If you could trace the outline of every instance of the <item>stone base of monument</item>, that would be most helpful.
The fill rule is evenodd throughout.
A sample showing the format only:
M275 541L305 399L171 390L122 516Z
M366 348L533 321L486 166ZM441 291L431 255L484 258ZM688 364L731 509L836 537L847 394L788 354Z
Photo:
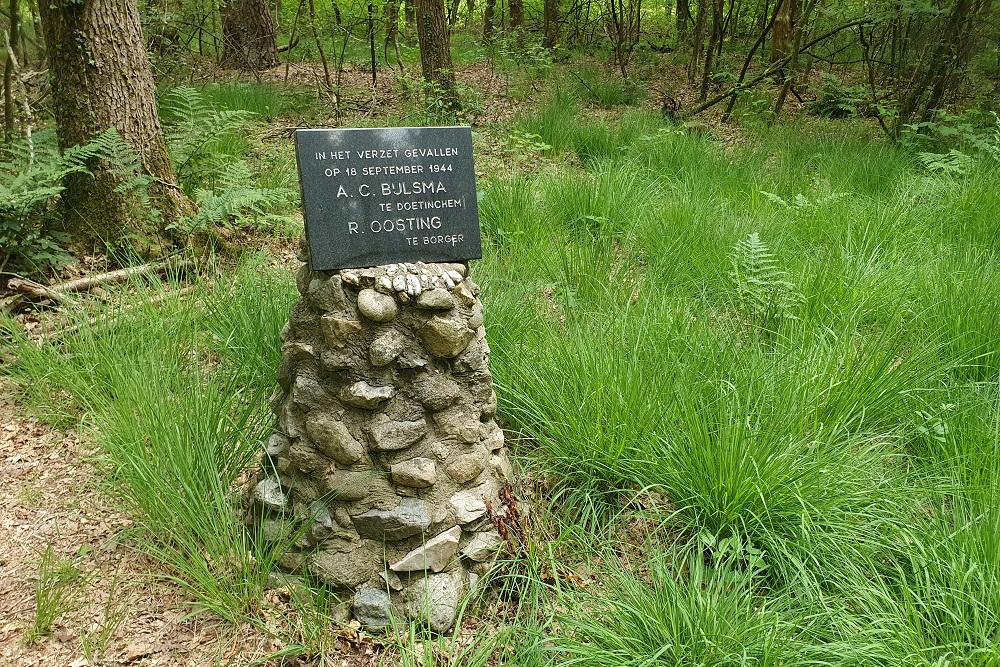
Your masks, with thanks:
M502 431L495 422L496 398L492 385L479 291L462 264L402 264L327 272L312 272L306 262L296 277L300 296L282 333L283 356L272 406L279 426L268 441L264 476L254 491L265 536L300 535L281 563L286 570L306 572L333 589L365 627L386 627L391 619L415 619L442 633L453 625L459 601L491 562L501 541L490 518L499 508L498 493L511 474Z

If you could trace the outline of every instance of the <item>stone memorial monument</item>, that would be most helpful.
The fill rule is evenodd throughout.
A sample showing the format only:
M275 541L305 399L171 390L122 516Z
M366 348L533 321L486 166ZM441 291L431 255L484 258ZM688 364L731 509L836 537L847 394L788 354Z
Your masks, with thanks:
M492 386L479 289L460 260L479 256L480 246L469 128L400 129L380 130L299 130L297 145L306 216L306 242L302 243L297 284L300 296L282 333L282 360L272 405L278 424L266 447L265 473L254 492L264 535L299 535L293 550L282 557L283 568L307 573L332 588L365 627L380 628L396 620L415 619L442 633L453 625L460 600L488 566L502 540L490 520L500 508L498 494L511 470L495 415L497 401Z

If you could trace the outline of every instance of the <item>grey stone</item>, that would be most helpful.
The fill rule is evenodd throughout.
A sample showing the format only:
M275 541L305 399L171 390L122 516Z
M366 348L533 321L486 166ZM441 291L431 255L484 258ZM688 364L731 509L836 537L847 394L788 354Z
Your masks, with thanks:
M311 555L308 559L308 567L311 573L334 588L345 589L353 589L370 579L376 570L376 564L380 559L377 552L361 542L351 550L340 550L326 547L330 543L325 543L323 548Z
M378 540L396 541L419 535L425 531L430 526L430 516L425 502L412 498L404 498L393 510L372 510L353 517L353 523L360 535Z
M377 283L377 289L378 289L384 292L390 292L393 287L391 278L388 276L379 276Z
M310 506L310 513L314 519L309 529L310 534L316 541L321 541L330 537L336 532L338 527L325 504L319 501L314 501Z
M320 319L320 330L327 345L334 348L343 348L346 344L348 338L362 330L363 326L358 320L341 316L336 314L325 314Z
M492 428L488 432L484 440L485 443L488 449L492 451L496 451L502 448L504 444L504 438L503 431L496 424L492 424Z
M412 550L396 563L390 565L390 569L395 572L411 572L427 570L434 572L439 572L445 569L457 552L462 532L461 526L455 526L450 529L441 533L420 546Z
M406 293L411 297L416 297L420 295L422 291L421 283L418 277L412 274L406 276Z
M374 473L367 471L361 471L355 472L339 470L325 477L325 487L331 499L341 501L353 501L362 499L368 496L372 486Z
M453 404L458 398L460 394L460 386L443 374L432 372L421 375L413 385L413 390L415 398L428 408L435 411L443 410Z
M435 424L442 436L462 442L471 444L479 441L482 437L483 425L478 416L470 413L461 408L456 408L447 411L436 413L433 417Z
M391 363L403 352L404 346L404 342L400 333L395 330L390 330L377 337L372 343L369 349L369 359L374 366L378 367L382 367Z
M299 374L295 379L291 390L292 398L295 403L308 409L318 405L324 405L330 402L330 396L316 378L309 374ZM289 435L293 435L291 431L288 431Z
M342 389L339 395L341 401L354 407L373 410L396 394L394 388L389 386L375 387L364 381L359 381Z
M434 485L437 476L436 463L432 458L418 457L403 462L392 464L390 468L391 479L395 483L414 488L424 488Z
M405 275L397 275L392 278L392 287L394 291L399 292L405 292L407 288L407 281Z
M322 311L334 311L342 308L346 305L346 301L341 284L341 279L338 275L327 279L315 278L309 282L308 289L309 299L313 306Z
M490 457L490 466L491 470L496 477L506 481L511 481L513 478L513 469L506 452L501 452Z
M460 491L452 496L449 500L449 505L453 512L457 522L461 524L467 524L485 515L486 511L485 497L490 490L485 484L473 488Z
M350 465L361 459L364 453L364 446L352 436L344 424L336 419L331 415L321 412L315 412L310 414L305 424L306 433L310 441L323 453L342 465Z
M454 358L463 352L474 337L474 331L455 319L447 319L440 316L434 316L419 331L419 337L424 346L432 355L443 358Z
M486 467L489 456L489 453L484 446L477 446L471 451L452 457L446 465L446 471L449 477L460 483L465 483L474 479L480 475Z
M320 363L326 370L333 371L339 371L348 370L355 367L357 363L356 357L345 350L326 350L321 353L320 358Z
M474 305L477 301L476 297L465 281L459 282L456 287L452 292L460 304L470 307Z
M392 591L402 591L403 584L399 576L395 573L387 570L380 573L380 577Z
M387 322L392 320L396 316L398 309L396 302L392 297L378 292L372 289L364 289L359 292L358 299L358 307L361 313L370 320L377 322Z
M449 573L433 574L417 580L404 592L407 614L412 618L425 624L440 634L451 628L454 623L460 598L463 591L463 580L461 571Z
M426 422L422 417L418 420L408 421L396 421L389 419L384 413L376 416L368 427L376 449L383 451L390 451L402 449L410 446L422 439L426 432L427 428Z
M387 627L391 621L391 600L387 591L371 586L362 586L356 593L353 600L353 615L364 627L376 629Z
M302 440L297 440L290 447L288 453L288 458L298 470L318 475L322 475L333 465L331 461L322 455Z
M288 450L290 443L289 439L284 434L275 432L269 437L265 446L265 453L270 457L276 457L282 455Z
M455 304L454 299L448 291L443 289L431 289L420 294L417 298L415 302L418 307L429 310L442 311L447 311L453 309Z
M259 482L255 487L254 496L255 501L267 508L274 510L283 512L289 510L289 502L279 482L272 478L265 478Z
M264 519L261 523L261 535L265 540L273 542L286 542L294 533L294 523L283 519Z
M356 273L348 271L342 271L340 275L343 282L353 286L357 286L361 283L359 277Z
M502 543L502 539L498 532L492 531L476 533L462 549L461 556L475 562L483 562L492 558L496 553Z
M461 283L464 278L464 275L454 270L448 270L445 275L449 277L455 284Z

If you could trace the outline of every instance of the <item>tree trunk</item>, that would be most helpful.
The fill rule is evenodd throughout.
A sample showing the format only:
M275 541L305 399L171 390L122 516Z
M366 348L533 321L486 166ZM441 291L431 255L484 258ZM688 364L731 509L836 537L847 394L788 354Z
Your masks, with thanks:
M515 31L520 29L523 25L524 19L524 9L523 0L509 0L510 28Z
M154 179L149 193L163 216L163 223L172 223L188 204L176 186L174 171L168 155L154 98L154 82L145 47L136 0L45 0L39 4L46 42L49 46L49 72L52 88L53 108L61 150L87 143L110 128L115 128L121 137L136 153L142 171ZM124 177L107 164L91 164L92 174L74 174L67 178L61 200L66 228L84 238L114 242L123 238L126 224L137 222L134 198L117 190Z
M19 40L20 21L18 0L10 0L9 7L9 19L8 48L10 53L5 55L6 60L3 77L4 107L4 136L6 142L13 141L15 116L14 111L14 73L15 60L20 60L19 47Z
M404 18L407 26L412 26L415 21L416 12L415 7L415 0L404 0Z
M259 71L275 66L278 62L275 25L266 0L227 0L220 8L224 51L223 49L222 66L247 71Z
M783 107L785 100L795 81L804 33L808 25L811 14L821 0L807 0L801 20L795 15L792 20L796 21L789 58L789 62L782 87L779 91L770 122L771 125L776 121ZM795 4L795 0L785 0L789 4Z
M484 11L483 40L487 45L492 42L493 36L495 29L495 20L496 0L486 0Z
M704 68L700 90L699 101L703 102L707 99L708 87L711 76L713 72L714 58L716 54L716 49L723 37L723 0L712 0L712 26L709 44L705 57Z
M798 4L798 0L784 0L772 30L771 63L776 62L790 55L790 50Z
M706 15L708 12L708 0L698 0L698 12L695 21L694 32L692 40L692 54L688 69L688 75L689 83L694 84L704 48L704 39L706 19Z
M416 0L416 18L422 73L424 79L438 88L437 92L441 96L448 108L457 108L457 98L455 92L455 82L450 50L450 38L443 0Z
M677 42L678 46L686 42L687 36L687 31L689 22L688 20L690 12L689 7L689 0L677 0L676 5L676 18L675 16L676 26Z
M402 72L404 66L401 57L399 42L399 26L400 0L387 0L384 7L385 19L385 59L388 63L388 48L390 44L392 45L398 65Z
M448 15L448 23L449 27L454 26L457 21L460 4L461 0L452 0Z
M559 40L560 25L559 8L558 0L543 0L543 11L544 27L543 48L550 49L554 48L557 44Z

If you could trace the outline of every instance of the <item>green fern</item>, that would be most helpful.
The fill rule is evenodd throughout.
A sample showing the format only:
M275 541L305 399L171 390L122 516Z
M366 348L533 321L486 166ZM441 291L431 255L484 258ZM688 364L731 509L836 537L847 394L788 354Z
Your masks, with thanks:
M737 243L730 254L731 270L730 275L735 291L737 304L747 320L757 326L771 331L780 320L793 320L798 319L795 313L803 298L796 288L788 279L787 273L779 267L776 259L756 231Z
M219 176L213 189L201 188L196 190L194 198L198 206L198 212L184 219L183 223L189 232L204 230L211 226L238 227L242 226L267 227L285 220L284 216L271 212L290 205L295 193L292 189L275 189L252 186L253 179L249 168L243 161L228 164Z
M182 86L173 89L168 93L164 102L164 122L166 139L179 183L191 195L208 180L224 171L231 157L218 150L218 142L226 136L244 129L254 116L252 112L241 110L219 110L212 107L198 90L190 87Z

